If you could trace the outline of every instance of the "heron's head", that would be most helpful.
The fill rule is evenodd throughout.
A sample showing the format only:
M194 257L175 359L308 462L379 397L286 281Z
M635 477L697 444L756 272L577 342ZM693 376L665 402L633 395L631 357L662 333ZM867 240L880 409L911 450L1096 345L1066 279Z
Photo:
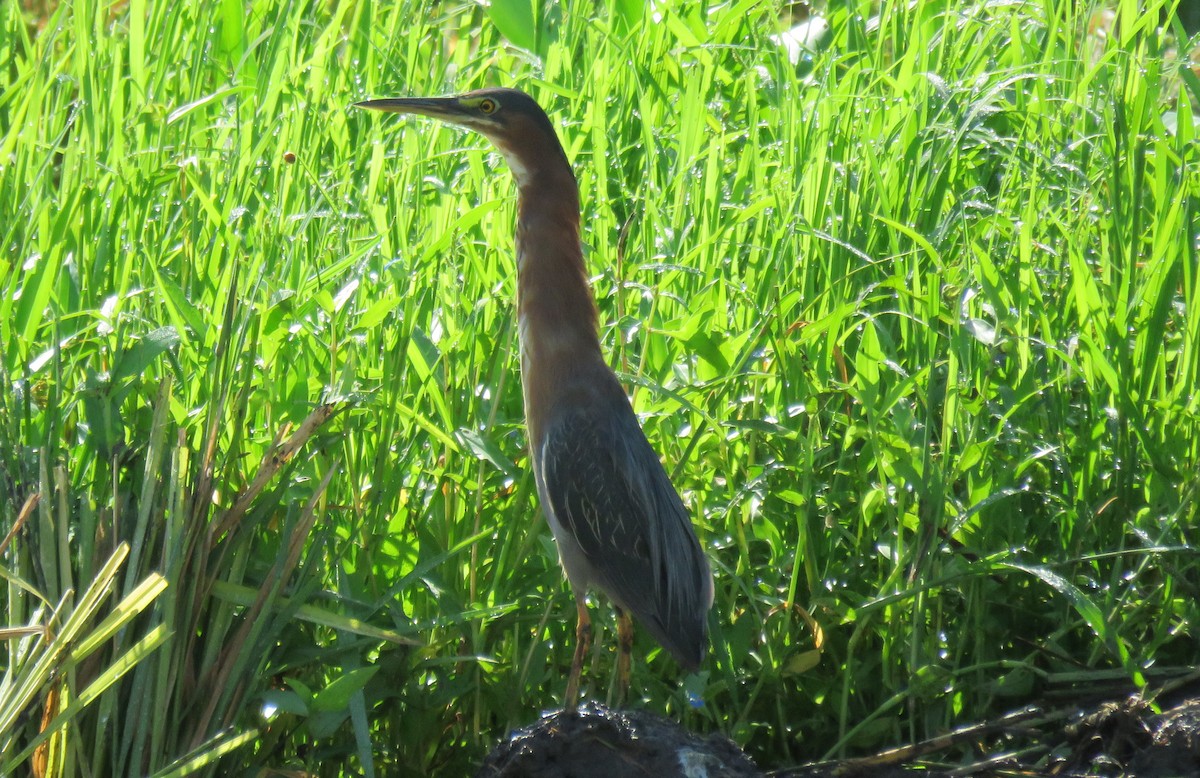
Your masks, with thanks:
M509 88L489 88L449 97L417 98L383 98L354 103L356 107L394 113L426 116L478 132L487 137L506 158L520 186L526 184L534 172L563 165L569 170L565 154L549 119L538 103L522 91Z

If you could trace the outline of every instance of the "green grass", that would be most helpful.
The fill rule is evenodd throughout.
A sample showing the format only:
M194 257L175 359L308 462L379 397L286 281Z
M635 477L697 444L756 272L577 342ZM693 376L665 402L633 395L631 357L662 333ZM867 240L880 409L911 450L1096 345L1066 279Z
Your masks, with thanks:
M659 6L660 23L583 4L545 22L533 55L510 47L477 4L75 2L33 13L0 3L0 535L21 524L3 551L5 654L0 692L0 774L25 768L43 728L48 775L173 775L306 768L320 774L464 774L498 738L561 702L573 635L573 607L529 477L515 344L512 179L482 139L448 128L347 110L365 96L444 94L488 84L521 85L548 107L577 170L605 345L695 519L716 571L712 656L689 678L644 636L637 638L633 703L733 737L764 766L863 752L945 731L1065 691L1158 687L1157 672L1198 663L1200 382L1200 168L1192 118L1200 83L1184 65L1179 32L1122 0L1108 37L1089 35L1093 9L1063 0L1009 4L933 2L836 5L828 45L798 71L769 37L781 29L773 4ZM604 699L614 662L611 612L601 603L587 695Z

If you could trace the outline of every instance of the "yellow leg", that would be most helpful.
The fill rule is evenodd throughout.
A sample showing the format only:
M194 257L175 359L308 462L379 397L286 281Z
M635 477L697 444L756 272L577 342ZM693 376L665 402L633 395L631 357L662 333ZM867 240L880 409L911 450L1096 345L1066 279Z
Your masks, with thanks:
M592 628L584 597L577 594L575 598L578 612L575 648L572 663L566 694L566 709L573 709L577 706L580 680L584 659L589 651L592 637Z
M632 620L628 612L618 607L617 611L618 633L618 645L619 649L617 669L618 675L618 682L617 699L618 705L623 704L627 695L630 683L631 657L633 642L633 627Z

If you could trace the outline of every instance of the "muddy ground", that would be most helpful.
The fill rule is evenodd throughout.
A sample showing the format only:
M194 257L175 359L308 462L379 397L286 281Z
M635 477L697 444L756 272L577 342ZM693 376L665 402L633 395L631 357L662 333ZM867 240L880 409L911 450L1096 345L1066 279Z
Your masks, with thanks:
M975 776L1179 778L1200 777L1200 683L1198 679L1152 705L1136 695L1088 704L1026 707L994 721L967 726L925 742L886 751L870 757L765 770L757 766L730 741L719 735L700 736L687 732L670 721L645 711L616 711L594 703L548 715L534 725L514 733L492 751L476 775L480 778L595 778L617 776L652 776L656 778L822 778L826 776L886 778L897 776Z

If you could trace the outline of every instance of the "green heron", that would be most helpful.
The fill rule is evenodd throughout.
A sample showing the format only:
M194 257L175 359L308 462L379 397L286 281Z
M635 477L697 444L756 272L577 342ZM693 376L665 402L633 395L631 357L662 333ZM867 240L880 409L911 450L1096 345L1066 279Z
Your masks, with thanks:
M707 613L713 601L713 578L683 503L646 438L619 381L603 358L598 333L598 317L582 255L578 188L570 164L548 116L532 98L516 89L492 88L452 97L379 99L356 103L360 108L430 117L482 133L505 157L519 190L516 235L519 347L527 429L537 490L577 604L578 618L575 647L566 696L567 707L576 705L583 661L591 644L591 624L584 598L589 588L599 588L614 603L618 618L618 683L621 697L628 688L632 630L629 613L686 669L697 670L707 650Z

